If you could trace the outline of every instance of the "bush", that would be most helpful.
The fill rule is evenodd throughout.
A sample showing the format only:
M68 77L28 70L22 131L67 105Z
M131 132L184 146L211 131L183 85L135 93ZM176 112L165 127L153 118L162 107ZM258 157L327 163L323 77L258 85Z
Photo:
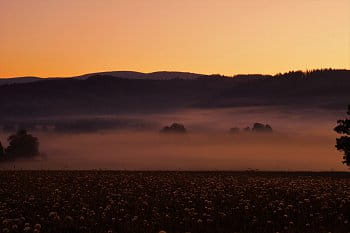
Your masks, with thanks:
M259 123L254 123L252 130L252 131L257 132L266 132L270 133L273 132L272 127L270 125L266 124L266 125Z

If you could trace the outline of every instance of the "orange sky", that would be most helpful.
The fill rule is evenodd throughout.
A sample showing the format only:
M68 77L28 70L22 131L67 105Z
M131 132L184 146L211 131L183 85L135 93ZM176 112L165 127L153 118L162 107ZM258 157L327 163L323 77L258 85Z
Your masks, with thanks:
M291 70L333 67L350 69L350 0L344 0L126 0L0 0L0 77L26 76L31 75L47 77L52 76L68 76L100 71L121 70L130 70L148 72L163 70L172 70L205 73L219 73L229 75L240 73L275 73Z

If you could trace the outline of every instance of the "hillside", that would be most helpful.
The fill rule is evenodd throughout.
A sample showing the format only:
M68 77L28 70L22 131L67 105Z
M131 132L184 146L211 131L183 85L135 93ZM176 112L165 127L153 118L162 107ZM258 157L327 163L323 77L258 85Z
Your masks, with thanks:
M0 78L0 85L23 83L28 83L46 80L67 79L77 79L84 80L96 76L108 76L117 78L132 79L142 79L159 80L182 79L194 79L207 76L207 75L193 73L185 72L179 72L161 71L149 73L145 73L130 71L111 71L109 72L104 72L90 73L82 75L69 77L51 77L47 78L37 77L24 77L4 78Z
M190 78L179 79L175 78L170 79L162 78L164 73L155 73L153 77L158 75L159 79L117 78L110 75L96 75L85 78L57 79L42 80L34 82L0 86L0 93L4 97L0 98L1 118L6 119L17 117L21 118L51 116L98 115L103 114L140 113L170 111L185 108L206 108L252 106L266 106L315 107L334 109L342 108L350 102L350 71L344 70L323 70L306 73L294 72L272 76L241 76L234 78L226 78L219 76L202 76L186 73ZM175 77L179 73L166 73L166 77ZM125 73L126 77L131 73Z

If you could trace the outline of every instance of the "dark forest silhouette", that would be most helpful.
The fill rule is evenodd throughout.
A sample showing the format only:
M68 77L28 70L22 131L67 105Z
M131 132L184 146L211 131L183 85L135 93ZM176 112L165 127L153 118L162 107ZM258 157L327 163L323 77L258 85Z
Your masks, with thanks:
M0 144L0 159L3 160L13 160L19 158L32 158L39 155L39 142L38 138L30 134L28 134L26 130L19 130L16 134L10 135L8 138L8 147L4 149L1 145L1 141Z
M346 118L343 120L338 120L337 122L337 126L333 129L338 133L340 134L343 135L336 139L336 145L335 147L344 154L343 159L343 163L347 165L348 166L350 166L350 122L350 118ZM350 106L349 104L347 113L350 117Z
M347 104L346 100L350 99L350 71L346 70L317 70L304 72L300 71L274 75L240 75L230 78L218 75L211 75L195 76L195 78L181 78L181 73L171 79L162 80L162 73L157 74L160 79L144 79L122 78L106 75L96 75L83 79L56 79L44 80L28 83L5 85L0 85L0 93L8 98L0 98L0 106L2 110L1 119L44 117L60 116L103 115L107 114L160 112L176 110L186 108L214 108L225 107L258 106L312 107L319 107L327 109L338 109Z

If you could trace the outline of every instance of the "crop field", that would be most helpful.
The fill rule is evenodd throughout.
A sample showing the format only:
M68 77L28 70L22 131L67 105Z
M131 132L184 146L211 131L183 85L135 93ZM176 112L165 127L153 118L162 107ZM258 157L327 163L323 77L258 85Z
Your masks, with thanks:
M275 232L284 233L319 233L326 232L339 233L350 232L350 173L299 173L255 172L134 172L112 171L0 171L0 216L1 232L53 232L57 233L82 232L157 233L163 231L169 233L217 233L245 232L254 233Z

